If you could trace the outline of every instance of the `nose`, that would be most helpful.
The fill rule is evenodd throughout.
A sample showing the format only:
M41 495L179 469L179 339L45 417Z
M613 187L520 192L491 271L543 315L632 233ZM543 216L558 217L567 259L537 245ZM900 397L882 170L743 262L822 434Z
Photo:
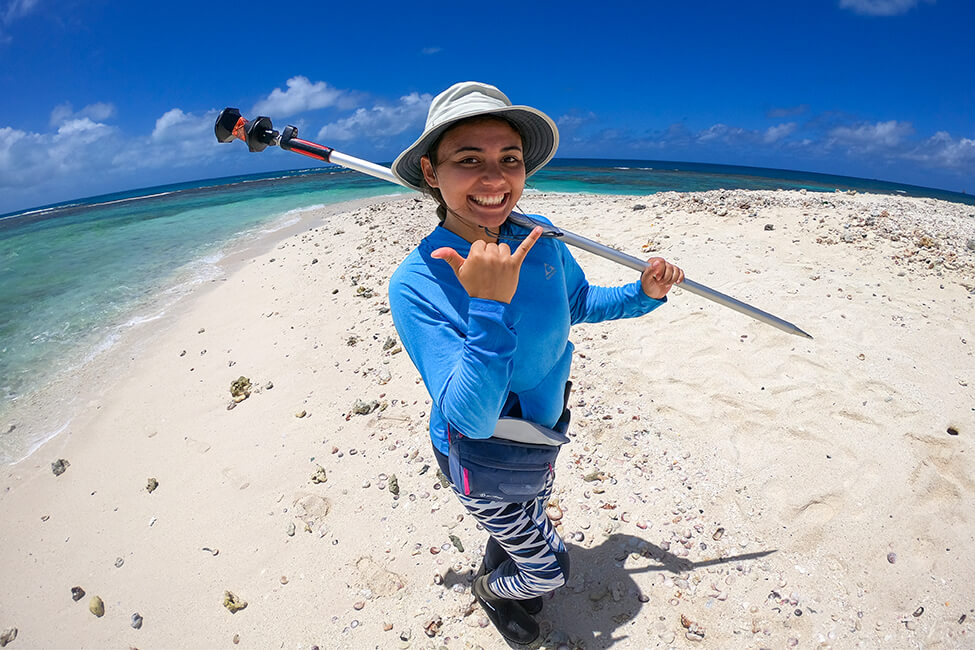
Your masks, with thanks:
M484 165L482 169L481 181L487 184L492 185L503 184L505 181L505 177L503 169L500 163L492 162Z

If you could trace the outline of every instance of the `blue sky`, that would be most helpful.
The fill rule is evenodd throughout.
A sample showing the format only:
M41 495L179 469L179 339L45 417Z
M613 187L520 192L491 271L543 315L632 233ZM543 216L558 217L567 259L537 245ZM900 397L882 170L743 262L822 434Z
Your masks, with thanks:
M563 138L558 156L673 160L763 166L860 176L969 192L975 191L975 4L970 0L827 0L639 2L469 2L435 3L329 2L289 3L111 2L96 0L0 0L0 213L102 193L195 179L309 166L309 160L276 149L249 155L242 145L218 145L212 135L213 119L223 106L238 106L245 115L268 114L278 128L295 123L303 136L355 156L388 162L420 133L431 96L458 80L480 80L498 85L516 103L534 105L556 119Z

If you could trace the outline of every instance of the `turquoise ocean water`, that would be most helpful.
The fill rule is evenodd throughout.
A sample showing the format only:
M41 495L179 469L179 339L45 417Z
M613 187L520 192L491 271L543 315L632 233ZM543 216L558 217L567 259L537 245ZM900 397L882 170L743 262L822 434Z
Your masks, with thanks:
M327 204L401 192L400 188L356 173L332 167L206 180L106 195L0 216L0 463L17 460L46 435L42 432L26 432L11 419L18 402L112 347L127 328L157 317L178 297L200 282L208 281L219 273L218 262L231 243L297 221L300 211ZM856 178L758 168L652 161L557 159L530 179L530 186L541 191L642 195L663 191L699 191L715 189L802 189L831 192L837 189L932 197L975 205L974 197L944 191Z

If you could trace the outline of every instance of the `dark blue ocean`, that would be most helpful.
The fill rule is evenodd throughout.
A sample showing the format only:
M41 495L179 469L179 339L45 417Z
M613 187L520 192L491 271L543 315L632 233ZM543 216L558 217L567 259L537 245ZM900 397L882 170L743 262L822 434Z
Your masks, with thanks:
M327 204L403 192L402 188L333 166L320 168L196 181L105 195L0 216L0 463L22 457L24 444L7 419L18 401L113 346L126 328L156 317L181 294L219 274L218 263L231 243L296 222L301 211ZM700 191L716 189L803 189L830 192L838 189L936 198L975 205L975 198L968 195L872 180L770 169L657 161L556 159L530 179L529 187L542 191L642 195L665 191Z

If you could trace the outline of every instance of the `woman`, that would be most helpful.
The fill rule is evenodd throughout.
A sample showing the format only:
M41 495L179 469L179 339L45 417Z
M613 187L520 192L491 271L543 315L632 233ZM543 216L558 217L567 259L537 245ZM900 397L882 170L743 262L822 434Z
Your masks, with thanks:
M568 423L567 388L573 345L568 341L569 325L643 315L662 305L671 286L683 280L683 271L660 258L651 259L639 282L615 288L592 287L563 243L543 236L543 226L529 230L508 221L523 192L526 178L552 159L558 145L558 130L548 115L530 107L513 105L496 87L468 81L454 85L433 99L423 135L393 162L393 173L403 182L436 198L440 223L401 264L390 280L390 303L395 325L432 398L430 430L435 456L462 504L490 534L483 562L471 590L505 639L524 645L536 640L540 630L532 615L541 610L541 596L566 583L569 565L565 546L544 513L555 475L550 468L538 493L520 501L473 497L450 471L449 452L459 438L478 440L492 438L501 416L513 417L562 432ZM535 223L550 225L543 217L532 216Z

